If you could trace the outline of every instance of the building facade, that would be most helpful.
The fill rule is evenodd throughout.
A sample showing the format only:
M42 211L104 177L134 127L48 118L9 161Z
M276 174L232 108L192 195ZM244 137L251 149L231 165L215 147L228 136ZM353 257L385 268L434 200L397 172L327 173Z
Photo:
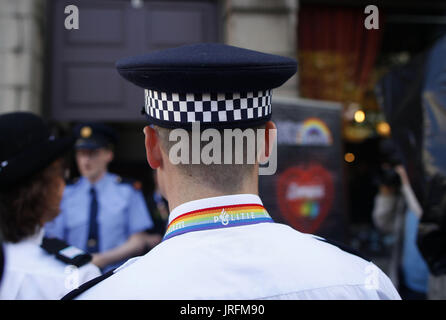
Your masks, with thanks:
M114 122L132 122L141 120L138 112L129 112L135 109L135 104L142 104L143 93L121 81L114 67L114 61L120 57L183 44L203 41L210 42L219 42L261 51L293 57L297 56L296 40L298 0L230 0L208 1L78 0L0 0L0 67L3 71L0 76L0 112L21 111L31 111L62 122L70 122L87 119ZM64 23L68 15L64 10L70 4L79 8L79 30L66 30ZM275 94L293 97L297 95L297 79L296 75Z

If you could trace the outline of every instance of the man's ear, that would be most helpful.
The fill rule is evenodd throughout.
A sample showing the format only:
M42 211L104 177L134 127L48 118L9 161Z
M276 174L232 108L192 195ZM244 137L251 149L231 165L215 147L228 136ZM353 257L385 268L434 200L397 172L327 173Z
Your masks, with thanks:
M276 142L277 130L276 126L273 121L268 121L265 125L265 132L263 144L264 148L260 153L259 156L259 163L266 163L272 152L272 151L274 144L275 140Z
M155 129L149 126L144 127L145 141L146 154L147 160L151 168L154 169L161 167L162 163L162 158L159 139Z

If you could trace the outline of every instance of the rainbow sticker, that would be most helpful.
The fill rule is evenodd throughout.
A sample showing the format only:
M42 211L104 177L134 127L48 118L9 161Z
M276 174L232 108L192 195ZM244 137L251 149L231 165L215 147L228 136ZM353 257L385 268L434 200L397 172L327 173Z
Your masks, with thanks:
M309 118L303 122L297 133L296 139L297 145L330 146L333 141L332 136L330 130L327 125L323 121L318 118Z

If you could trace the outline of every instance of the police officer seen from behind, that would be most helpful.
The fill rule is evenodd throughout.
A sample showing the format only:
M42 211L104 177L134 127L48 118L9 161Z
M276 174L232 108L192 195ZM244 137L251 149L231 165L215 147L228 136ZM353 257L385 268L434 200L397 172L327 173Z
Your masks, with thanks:
M100 275L99 269L89 262L91 257L80 250L56 239L43 239L43 225L57 216L60 211L60 204L65 185L63 173L64 167L63 154L73 146L74 138L57 138L51 135L49 129L41 118L30 113L18 112L0 115L0 227L4 242L5 270L0 288L0 299L59 299L67 293L81 284Z
M234 145L224 140L223 129L243 129L248 134L249 129L266 129L266 135L258 135L260 149L266 150L260 154L270 155L273 147L269 138L275 135L275 125L270 120L272 110L271 89L279 87L296 72L297 67L294 59L218 44L196 44L154 52L141 56L123 59L117 62L118 71L124 78L145 89L145 112L151 126L144 127L147 161L156 170L161 192L168 201L170 212L167 230L161 243L144 256L125 264L111 276L92 287L88 283L64 298L100 299L400 299L388 277L372 263L340 249L321 238L299 232L286 225L273 222L258 194L259 161L248 163L245 156L243 165L235 163ZM217 162L205 163L202 158L205 148L200 149L201 154L190 152L186 161L178 163L170 158L172 149L178 151L178 145L189 146L194 135L206 133L209 143L212 138L222 154ZM230 151L232 164L218 164ZM242 152L246 155L253 146L245 143ZM199 165L191 163L191 157L200 157ZM191 131L199 123L202 132Z
M74 128L77 138L75 146L76 152L76 161L81 177L68 185L64 193L62 204L62 212L60 216L45 227L47 235L61 237L71 244L79 247L93 255L93 263L105 271L115 268L127 259L133 256L145 253L147 249L156 245L160 240L159 235L149 235L144 231L154 226L138 183L126 180L117 175L108 172L108 166L114 157L113 147L117 140L116 134L112 128L100 123L81 123Z

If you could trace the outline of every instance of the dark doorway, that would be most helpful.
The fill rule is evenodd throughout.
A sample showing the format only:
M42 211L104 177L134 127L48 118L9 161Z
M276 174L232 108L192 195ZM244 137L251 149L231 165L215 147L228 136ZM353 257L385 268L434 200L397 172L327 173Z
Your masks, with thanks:
M115 69L115 62L120 58L127 56L141 54L155 50L198 42L218 42L218 22L217 1L148 1L112 0L61 0L48 2L51 24L49 30L50 46L50 106L52 118L63 121L91 120L110 121L137 121L142 118L139 112L143 99L143 90L123 81ZM79 11L79 29L66 30L64 23L68 15L64 11L67 5L76 5Z

